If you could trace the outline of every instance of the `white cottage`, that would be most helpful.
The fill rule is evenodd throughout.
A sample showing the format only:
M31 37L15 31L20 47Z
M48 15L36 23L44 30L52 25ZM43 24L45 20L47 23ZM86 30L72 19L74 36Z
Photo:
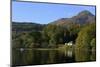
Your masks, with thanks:
M73 42L71 41L67 43L65 43L65 45L72 46L73 44Z

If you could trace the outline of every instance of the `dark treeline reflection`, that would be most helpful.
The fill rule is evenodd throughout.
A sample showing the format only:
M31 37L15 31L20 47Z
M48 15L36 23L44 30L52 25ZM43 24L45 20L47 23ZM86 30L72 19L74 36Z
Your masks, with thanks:
M33 49L21 51L17 49L13 49L13 51L12 55L13 53L12 58L13 56L12 65L15 66L30 65L34 65L45 64L49 64L64 63L69 63L76 62L85 61L83 62L88 61L95 61L96 58L95 57L96 53L95 55L95 50L93 53L92 51L80 50L78 52L74 52L74 50L71 50L73 49L63 51L59 50L31 50Z
M95 51L85 50L79 50L75 52L75 60L80 62L89 61L95 61L96 59L96 52Z

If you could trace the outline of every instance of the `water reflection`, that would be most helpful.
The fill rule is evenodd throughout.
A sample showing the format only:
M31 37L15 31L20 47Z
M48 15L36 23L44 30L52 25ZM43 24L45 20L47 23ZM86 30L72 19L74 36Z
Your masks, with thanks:
M75 52L75 60L79 62L90 61L95 61L96 59L96 51L84 50L78 50L76 51Z
M72 57L72 52L73 51L69 50L68 49L67 54L69 57Z
M81 50L83 51L80 50L76 52L73 52L75 51L71 49L67 50L33 50L35 49L25 50L21 51L17 49L18 50L14 49L13 48L12 55L12 63L14 66L27 65L32 65L47 64L62 63L70 63L74 62L87 61L94 61L96 58L95 50L93 53L93 51L91 52L92 51L87 51Z

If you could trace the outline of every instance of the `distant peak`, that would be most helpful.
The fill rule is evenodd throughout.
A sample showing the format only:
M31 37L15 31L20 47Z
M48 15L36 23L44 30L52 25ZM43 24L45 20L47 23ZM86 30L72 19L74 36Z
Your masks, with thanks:
M87 10L85 10L81 12L77 15L79 15L83 16L84 15L88 15L93 16L93 14Z

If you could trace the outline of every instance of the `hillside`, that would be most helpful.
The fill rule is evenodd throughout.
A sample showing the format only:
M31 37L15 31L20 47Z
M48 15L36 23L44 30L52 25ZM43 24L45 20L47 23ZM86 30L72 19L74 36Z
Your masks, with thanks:
M57 20L53 22L48 23L50 24L63 26L68 28L74 26L78 26L88 24L94 23L95 21L95 15L94 15L88 11L85 10L81 12L77 14L77 15L70 18L62 18ZM44 27L48 25L49 24L45 25L47 24L41 24L30 22L32 23L28 22L12 22L12 31L23 32L24 31L28 31L26 32L31 31L42 31Z
M84 24L95 22L95 15L94 15L88 11L86 10L85 10L81 12L77 14L77 15L70 18L62 18L50 23L50 24L63 25L68 25L74 23L83 25Z
M12 22L12 31L17 31L21 32L26 31L41 31L42 29L45 25L35 23L23 22Z

